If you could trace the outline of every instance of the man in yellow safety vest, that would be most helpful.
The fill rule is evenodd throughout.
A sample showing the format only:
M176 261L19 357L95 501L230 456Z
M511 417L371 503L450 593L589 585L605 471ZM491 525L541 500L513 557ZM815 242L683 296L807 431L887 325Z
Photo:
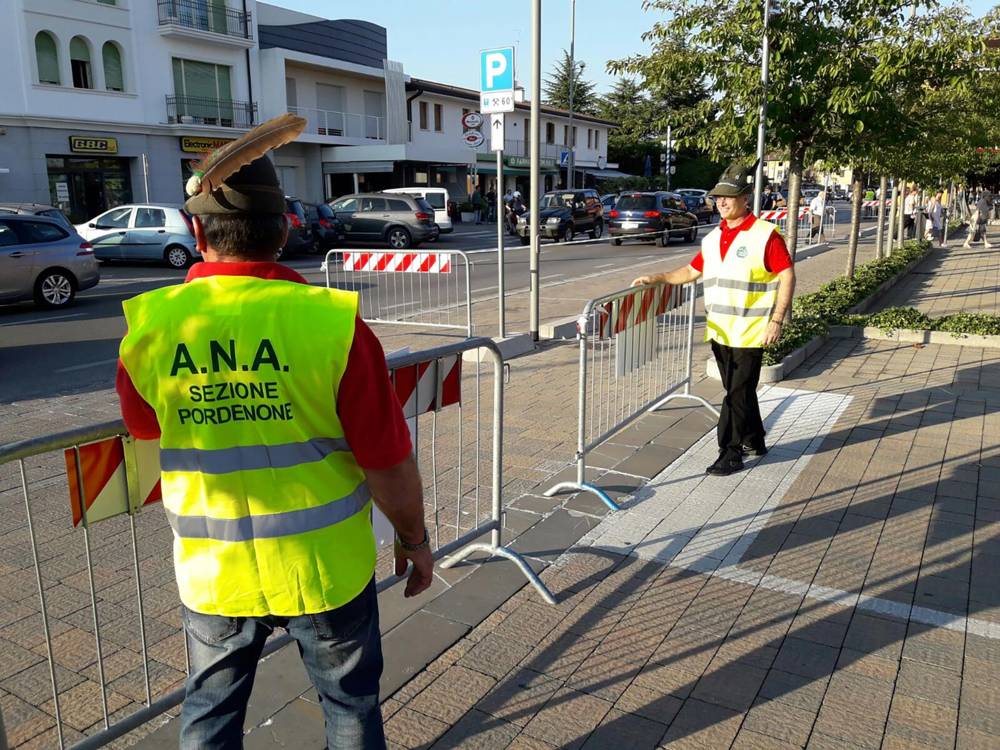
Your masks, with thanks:
M791 303L795 282L794 268L783 238L775 225L757 218L750 212L753 169L734 164L724 173L711 193L715 199L723 222L702 239L701 250L688 265L667 272L640 277L633 281L633 286L653 283L686 284L704 276L704 301L706 312L706 340L710 342L726 393L718 426L719 459L706 469L708 474L724 476L743 470L743 455L766 455L765 434L756 393L762 364L763 347L780 339L783 322Z
M288 236L284 196L271 160L262 155L209 187L189 183L187 207L203 262L191 267L186 283L150 291L123 303L129 330L121 344L117 387L126 424L135 437L160 440L162 499L174 537L174 563L191 663L181 721L182 749L241 748L244 719L258 661L268 636L279 626L294 636L324 712L328 748L385 748L378 694L382 660L374 575L376 550L371 521L373 500L397 529L396 574L413 564L404 593L413 597L431 585L433 563L424 522L422 486L402 412L388 377L381 344L359 318L356 293L310 286L294 271L275 261Z

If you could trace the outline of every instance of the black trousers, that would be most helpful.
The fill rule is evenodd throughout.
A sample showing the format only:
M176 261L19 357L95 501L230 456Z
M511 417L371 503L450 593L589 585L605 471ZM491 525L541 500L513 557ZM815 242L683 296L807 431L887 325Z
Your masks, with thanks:
M718 440L720 452L729 452L738 455L743 444L755 447L763 445L765 433L756 392L761 372L763 348L736 348L725 346L713 340L711 344L726 393L718 425Z

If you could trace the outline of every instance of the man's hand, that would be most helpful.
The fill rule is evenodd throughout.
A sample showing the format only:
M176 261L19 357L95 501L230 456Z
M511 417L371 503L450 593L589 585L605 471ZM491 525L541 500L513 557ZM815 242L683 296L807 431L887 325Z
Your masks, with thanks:
M395 547L395 575L402 576L407 572L408 560L413 566L408 576L404 594L406 598L416 596L429 588L433 580L433 569L434 561L429 547L423 547L415 551L408 551L404 549L397 543Z
M782 331L782 325L774 320L769 320L763 341L764 347L777 342L780 338Z
M641 276L635 279L631 282L630 287L634 287L648 285L656 283L657 279L654 275L644 275L646 276Z

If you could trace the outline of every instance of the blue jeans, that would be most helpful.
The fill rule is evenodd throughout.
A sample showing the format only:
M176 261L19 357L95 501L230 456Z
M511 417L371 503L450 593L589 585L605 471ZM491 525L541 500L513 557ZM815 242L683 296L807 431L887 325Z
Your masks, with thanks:
M189 645L191 672L181 713L181 750L225 750L242 748L244 720L257 665L267 638L276 627L284 627L295 640L309 676L319 695L325 718L327 745L330 750L382 750L386 748L379 702L379 680L383 666L374 578L358 597L339 608L320 613L291 617L231 617L202 614L183 608L184 629Z

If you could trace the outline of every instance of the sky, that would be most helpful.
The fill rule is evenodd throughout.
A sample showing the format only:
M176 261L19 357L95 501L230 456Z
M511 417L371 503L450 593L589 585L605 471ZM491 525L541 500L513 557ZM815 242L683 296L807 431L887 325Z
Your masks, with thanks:
M485 48L514 45L517 77L529 89L530 79L531 3L527 0L420 0L370 0L366 4L341 0L267 0L273 4L327 18L354 18L379 24L387 28L389 57L403 63L406 73L415 77L477 89L479 52ZM645 52L649 49L640 36L665 14L642 10L642 0L576 0L576 58L586 63L585 77L594 82L602 94L610 88L616 77L606 72L607 61ZM570 42L570 0L542 0L542 75L550 71ZM976 16L984 15L994 5L994 0L968 0L967 4Z

